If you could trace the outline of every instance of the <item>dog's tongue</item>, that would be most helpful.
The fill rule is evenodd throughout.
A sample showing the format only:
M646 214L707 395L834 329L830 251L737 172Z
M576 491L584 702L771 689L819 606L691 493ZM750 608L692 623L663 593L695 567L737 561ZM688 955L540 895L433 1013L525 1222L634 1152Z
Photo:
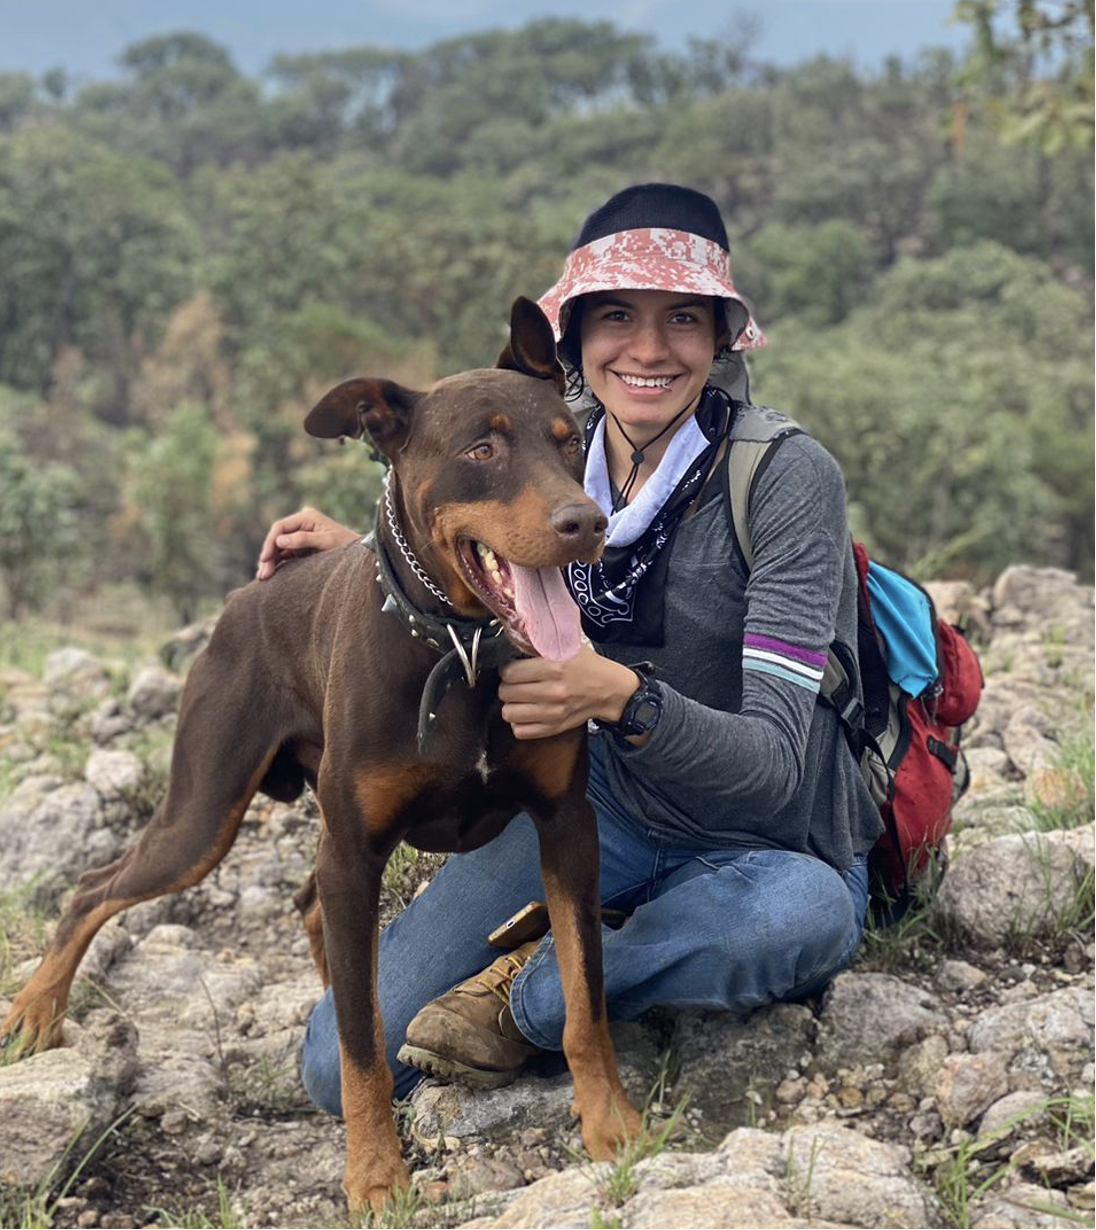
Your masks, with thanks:
M564 660L577 655L581 642L581 622L578 608L568 592L560 569L554 567L535 569L510 563L513 585L515 607L525 635L538 654L545 659Z

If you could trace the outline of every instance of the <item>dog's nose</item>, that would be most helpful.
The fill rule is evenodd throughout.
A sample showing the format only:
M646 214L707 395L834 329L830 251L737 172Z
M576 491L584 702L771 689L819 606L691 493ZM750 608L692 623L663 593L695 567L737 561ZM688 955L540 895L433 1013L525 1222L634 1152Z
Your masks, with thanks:
M600 547L608 522L603 512L592 501L580 502L575 501L557 508L551 515L550 522L557 535L566 542L568 546L583 554L593 551Z

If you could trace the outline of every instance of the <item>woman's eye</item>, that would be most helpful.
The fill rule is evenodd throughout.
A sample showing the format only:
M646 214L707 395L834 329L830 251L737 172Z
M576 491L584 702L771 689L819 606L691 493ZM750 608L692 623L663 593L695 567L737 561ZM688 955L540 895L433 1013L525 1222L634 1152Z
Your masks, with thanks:
M466 455L472 459L478 461L486 461L491 459L494 455L494 449L491 444L484 442L475 446L467 451Z

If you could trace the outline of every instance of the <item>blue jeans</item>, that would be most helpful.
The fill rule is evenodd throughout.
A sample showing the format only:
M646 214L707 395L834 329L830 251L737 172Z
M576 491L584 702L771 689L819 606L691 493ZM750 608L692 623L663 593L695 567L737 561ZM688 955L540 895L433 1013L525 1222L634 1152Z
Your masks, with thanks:
M865 860L841 873L810 855L766 848L713 848L657 835L621 809L610 793L600 760L599 738L593 738L588 796L599 819L601 904L625 910L631 915L618 931L603 928L605 984L610 1017L634 1019L653 1006L723 1009L742 1012L776 1001L800 998L820 989L851 960L860 940L869 892ZM532 820L521 814L494 841L476 851L451 857L425 891L380 934L378 970L379 1002L397 1096L406 1096L423 1075L395 1059L410 1021L425 1004L481 970L500 955L485 936L530 901L545 898L539 872L539 848ZM560 976L549 934L515 980L510 1001L515 1021L529 1041L544 1049L561 1049L565 1013ZM340 1066L333 995L329 989L311 1014L302 1053L302 1079L309 1096L321 1109L341 1114Z

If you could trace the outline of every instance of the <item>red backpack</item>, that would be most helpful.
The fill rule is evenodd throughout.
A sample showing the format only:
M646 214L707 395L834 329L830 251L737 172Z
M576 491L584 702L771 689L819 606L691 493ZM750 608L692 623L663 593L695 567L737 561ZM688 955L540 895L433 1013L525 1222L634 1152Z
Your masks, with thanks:
M873 913L877 924L896 922L911 906L932 896L946 869L946 836L951 827L952 809L969 782L966 764L959 746L961 727L974 713L984 684L977 657L958 629L938 618L929 595L917 586L928 605L935 642L935 679L915 697L891 681L887 668L887 640L873 618L868 572L902 576L870 560L862 544L853 543L858 581L858 643L854 648L835 641L829 650L819 698L836 709L873 799L878 806L886 830L870 853ZM782 441L803 431L794 421L766 408L737 403L723 477L725 506L735 541L748 572L753 559L749 525L749 500L760 476Z

